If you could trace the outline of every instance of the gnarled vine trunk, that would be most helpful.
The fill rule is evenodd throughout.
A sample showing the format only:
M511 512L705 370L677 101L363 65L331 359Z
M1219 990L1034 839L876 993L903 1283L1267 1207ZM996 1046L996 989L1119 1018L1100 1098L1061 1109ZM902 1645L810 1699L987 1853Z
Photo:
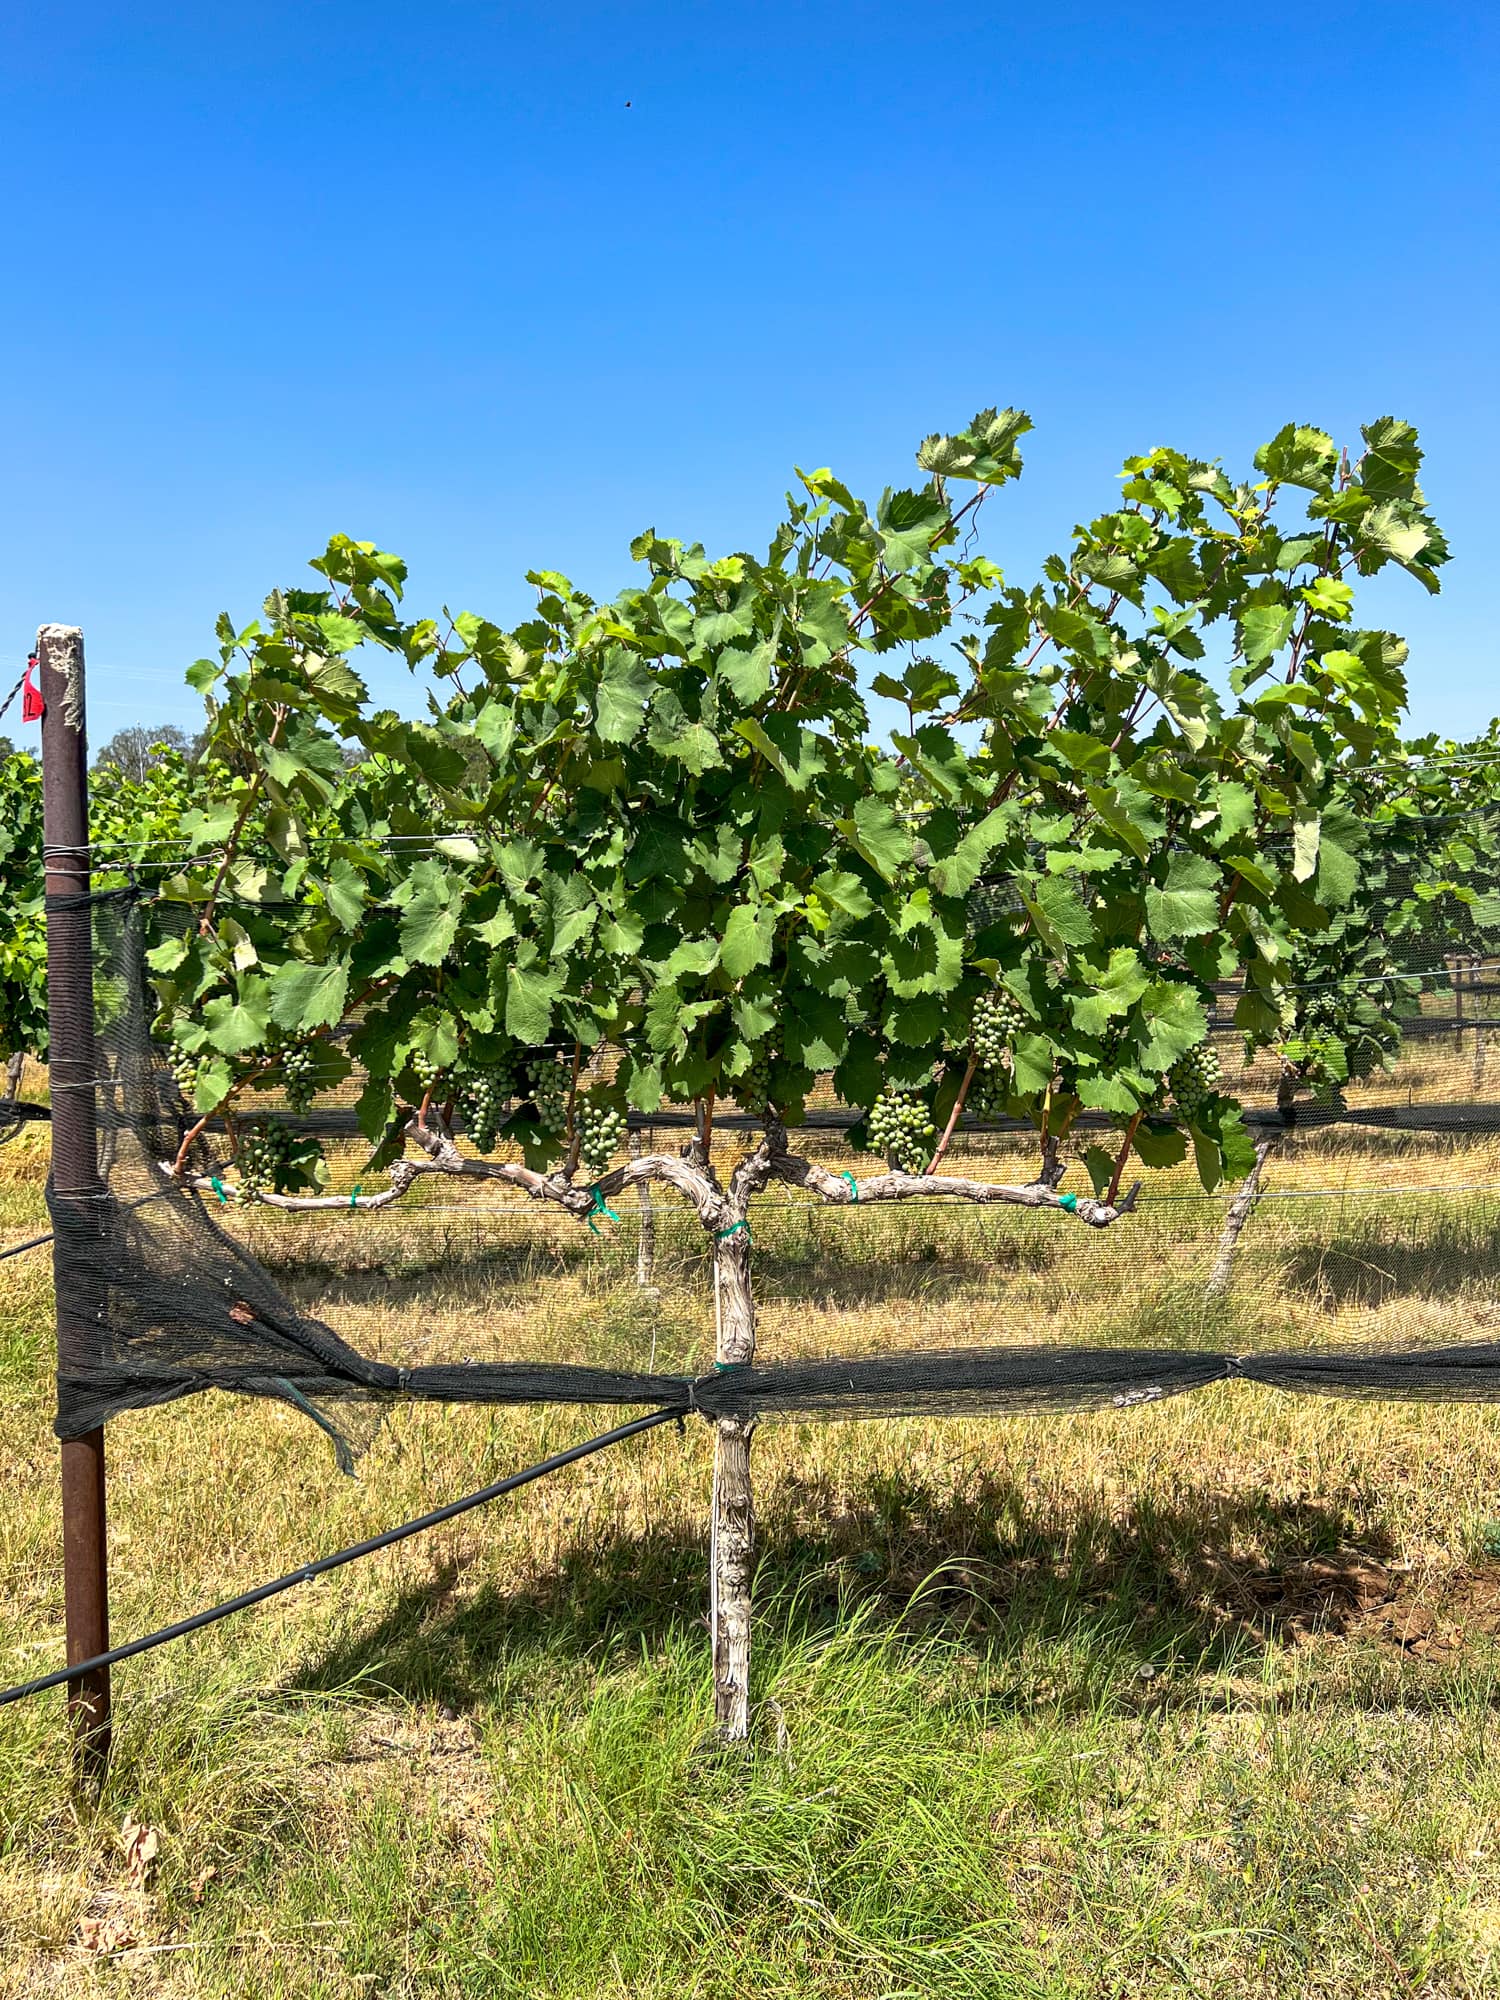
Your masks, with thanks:
M724 1740L743 1741L748 1737L750 1721L751 1590L754 1543L754 1517L750 1454L754 1417L723 1417L716 1421L714 1480L711 1534L711 1618L716 1727ZM713 1255L717 1331L715 1364L722 1372L749 1365L754 1356L755 1330L749 1225L740 1217L714 1236Z
M1229 1205L1206 1286L1206 1295L1210 1298L1219 1298L1227 1293L1232 1279L1235 1256L1242 1231L1258 1203L1264 1167L1273 1142L1267 1137L1256 1144L1255 1164Z
M1262 1195L1265 1163L1295 1122L1297 1081L1293 1071L1284 1070L1278 1082L1276 1105L1283 1122L1281 1131L1264 1136L1255 1147L1255 1164L1228 1207L1205 1290L1208 1299L1226 1295L1232 1280L1235 1260L1240 1238Z
M637 1189L639 1228L637 1247L637 1286L644 1290L654 1287L655 1233L655 1216L649 1180L641 1180ZM642 1133L637 1129L629 1134L629 1153L632 1160L643 1158L648 1150Z
M26 1058L24 1052L17 1051L7 1059L5 1070L5 1086L0 1092L0 1143L16 1135L21 1129L19 1118L6 1115L18 1102Z

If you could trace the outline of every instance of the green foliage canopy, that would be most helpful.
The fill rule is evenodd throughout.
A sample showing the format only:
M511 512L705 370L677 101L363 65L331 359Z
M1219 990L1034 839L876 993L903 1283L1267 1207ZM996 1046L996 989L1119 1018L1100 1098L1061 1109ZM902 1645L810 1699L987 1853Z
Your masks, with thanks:
M1392 757L1406 702L1403 641L1354 622L1357 582L1395 563L1432 590L1448 551L1417 484L1421 453L1410 425L1378 419L1352 462L1323 431L1289 425L1257 453L1250 478L1164 448L1126 462L1118 499L1024 586L974 547L988 496L1020 475L1024 414L993 410L919 448L920 481L866 504L826 469L803 474L765 553L719 556L648 530L632 544L640 581L601 603L555 572L534 572L535 612L511 631L472 614L409 618L400 559L340 535L314 564L320 588L275 591L249 626L220 619L218 654L189 672L208 709L198 776L163 758L142 785L182 789L155 817L196 855L163 879L162 897L181 914L152 951L164 1032L190 1062L198 1110L236 1109L292 1041L323 1038L329 1078L362 1067L362 1128L387 1160L400 1148L406 1108L481 1071L513 1079L504 1131L536 1165L575 1167L577 1099L642 1110L732 1097L794 1125L819 1074L860 1108L893 1090L918 1092L939 1125L971 1084L974 1007L1000 993L1012 1037L990 1095L1058 1142L1086 1109L1107 1113L1119 1136L1085 1156L1097 1190L1114 1189L1129 1153L1163 1165L1192 1146L1205 1185L1244 1171L1253 1155L1233 1100L1214 1093L1187 1119L1171 1116L1170 1071L1203 1041L1215 982L1242 981L1237 1020L1254 1046L1281 1042L1296 1028L1286 989L1310 943L1335 929L1356 891L1365 826L1346 803L1351 775ZM371 649L397 653L429 686L421 720L373 707L358 662ZM567 1121L545 1118L534 1087L539 1058L567 1071ZM865 688L905 712L889 743L875 742Z

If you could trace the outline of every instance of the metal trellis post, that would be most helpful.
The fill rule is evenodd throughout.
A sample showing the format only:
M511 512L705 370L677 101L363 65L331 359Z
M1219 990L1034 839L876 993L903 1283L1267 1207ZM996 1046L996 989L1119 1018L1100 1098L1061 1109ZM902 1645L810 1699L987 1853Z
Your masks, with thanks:
M72 1231L104 1227L97 1153L91 911L86 902L73 909L51 909L47 921L49 1052L52 1147L51 1174L57 1233L54 1240L58 1367L62 1374L83 1339L97 1336L88 1299L80 1299L64 1241ZM49 624L38 633L39 688L45 705L42 726L45 887L49 899L86 895L90 881L83 637L78 628ZM108 1650L106 1506L104 1430L102 1426L61 1446L66 1662L72 1666ZM110 1678L107 1666L69 1680L68 1707L81 1777L97 1784L107 1763L110 1743Z

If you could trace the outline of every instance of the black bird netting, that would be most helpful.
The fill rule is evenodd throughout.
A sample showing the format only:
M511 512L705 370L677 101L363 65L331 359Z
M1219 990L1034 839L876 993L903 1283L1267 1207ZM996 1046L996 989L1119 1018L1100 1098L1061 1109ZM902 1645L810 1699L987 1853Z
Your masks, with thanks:
M77 1437L115 1414L212 1388L279 1398L317 1419L347 1459L393 1400L596 1404L815 1418L1132 1406L1233 1377L1337 1396L1500 1399L1500 903L1490 891L1469 899L1461 938L1419 929L1402 947L1399 976L1370 981L1373 1011L1402 1017L1391 1057L1358 1082L1292 1093L1281 1061L1263 1053L1247 1064L1226 990L1212 1032L1222 1068L1263 1156L1250 1182L1205 1194L1189 1165L1148 1171L1137 1210L1104 1231L1086 1230L1051 1211L940 1202L830 1206L776 1182L752 1204L759 1325L755 1366L716 1371L709 1262L699 1222L657 1187L600 1232L496 1184L430 1180L379 1214L230 1206L213 1187L215 1133L195 1143L211 1192L182 1187L166 1174L190 1122L165 1053L150 1041L153 1006L145 962L150 898L133 888L94 897L92 1074L51 1085L92 1091L98 1131L98 1185L49 1190L62 1278L57 1432ZM974 1180L1025 1181L1036 1164L1036 1137L1001 1122L960 1128L947 1165ZM847 1139L853 1116L826 1096L793 1141L836 1173L869 1166ZM363 1159L349 1086L309 1115L351 1191ZM474 1286L444 1317L413 1303L418 1277L441 1271L449 1293L496 1266L509 1278L509 1304ZM664 1150L684 1137L666 1116L640 1121L632 1142ZM539 1307L559 1276L572 1280L578 1310L566 1321Z

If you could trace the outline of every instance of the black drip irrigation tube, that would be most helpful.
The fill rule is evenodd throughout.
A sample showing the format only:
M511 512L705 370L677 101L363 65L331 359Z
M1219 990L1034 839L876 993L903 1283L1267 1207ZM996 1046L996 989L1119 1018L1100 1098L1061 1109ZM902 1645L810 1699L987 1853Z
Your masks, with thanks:
M96 1656L0 1691L0 1707L21 1700L136 1656L197 1631L281 1593L450 1520L576 1462L600 1450L665 1423L682 1420L681 1409L658 1409L571 1447L525 1469L380 1534L357 1543L168 1626Z
M45 1245L53 1241L52 1231L29 1240L0 1249L0 1262L25 1252Z
M54 1241L55 1232L50 1231L43 1235L0 1249L0 1262ZM164 1199L180 1190L174 1185L118 1205L120 1213L129 1213L142 1206ZM88 1199L107 1199L108 1197L89 1196Z

